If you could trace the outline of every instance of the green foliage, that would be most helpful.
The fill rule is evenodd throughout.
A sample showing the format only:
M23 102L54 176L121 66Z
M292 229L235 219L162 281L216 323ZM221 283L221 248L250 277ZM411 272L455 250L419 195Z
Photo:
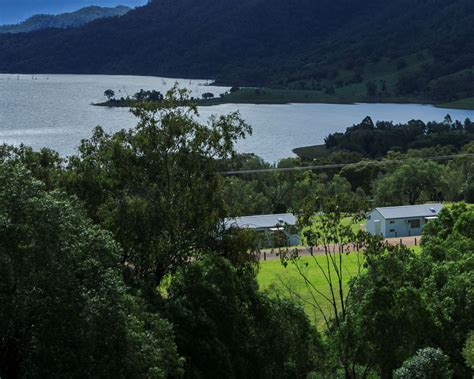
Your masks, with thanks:
M60 184L64 160L60 157L58 153L50 149L44 148L39 151L35 151L30 147L22 145L17 147L5 145L0 145L0 162L19 162L32 172L33 177L41 181L45 184L47 189L52 189L57 188Z
M196 121L196 107L182 105L189 102L188 91L172 88L160 103L144 103L139 107L132 110L139 120L136 129L121 131L109 136L100 128L96 129L91 139L83 141L79 150L81 155L70 158L65 180L68 191L83 200L91 217L112 232L123 248L122 262L133 278L150 283L152 287L160 282L163 276L174 271L207 247L215 247L218 221L225 215L221 195L217 161L230 158L234 153L234 143L251 131L237 113L211 118L206 126Z
M179 352L186 358L186 377L196 378L219 377L224 376L232 378L245 377L259 377L288 378L304 376L322 363L317 361L322 358L322 347L317 333L309 323L303 311L285 300L272 300L259 293L257 285L252 272L238 270L227 261L214 255L208 255L203 260L195 262L179 271L171 283L166 309L167 316L174 325Z
M350 212L355 210L364 206L364 200L360 198L355 199L351 191L351 185L346 179L337 175L330 179L326 178L321 175L316 175L308 171L305 175L303 179L295 184L294 203L294 208L299 213L302 211L313 215L319 212L329 212L333 211L336 204L339 211L345 211Z
M400 205L415 204L421 201L437 201L441 200L441 193L443 188L447 186L442 175L443 170L442 166L432 161L412 160L408 160L407 163L402 165L389 174L381 178L374 183L374 187L375 201L377 205Z
M362 122L346 129L345 133L338 133L330 134L325 140L326 148L332 151L348 150L354 152L373 158L379 158L387 154L390 150L397 151L406 152L410 149L416 149L443 146L450 146L459 150L474 139L471 126L471 121L467 118L464 123L458 121L453 122L448 115L444 122L439 123L435 122L425 123L419 120L412 120L405 124L393 124L392 122L380 121L374 124L370 117L366 117Z
M340 175L348 180L351 184L352 190L356 190L360 188L366 193L370 193L372 190L372 186L376 179L386 171L383 164L377 164L372 161L362 161L352 165L346 166L341 169Z
M394 372L394 377L397 379L448 379L452 377L452 371L450 370L449 359L440 349L429 348L425 348L417 351L415 355L404 362L402 366Z
M375 368L382 377L391 377L392 372L419 349L425 346L436 346L443 350L449 358L455 377L469 377L469 370L462 355L463 346L474 322L473 296L474 270L472 254L474 239L471 226L474 218L474 213L464 205L455 205L444 209L440 214L439 219L427 225L424 233L421 252L416 253L404 248L382 245L378 243L367 245L365 253L367 267L361 276L352 284L347 304L348 315L343 326L336 335L336 346L344 346L347 360L354 366L365 366Z
M351 226L342 222L342 215L338 207L338 200L329 198L322 205L322 210L315 218L313 209L317 202L309 202L299 221L302 226L306 227L304 235L309 246L312 258L309 262L302 260L298 250L281 252L281 260L284 267L290 266L295 268L311 296L308 302L319 312L325 323L327 329L332 335L329 339L332 350L337 357L346 374L350 378L351 364L347 355L350 345L346 345L334 343L335 337L347 321L348 313L348 299L349 293L347 287L348 280L354 281L361 274L363 261L358 251L368 242L372 240L370 236L361 232L355 233ZM319 272L325 283L325 289L317 285L317 281L309 276L307 268L312 266ZM351 249L353 256L357 257L357 270L353 272L348 272L346 262L350 260ZM314 255L314 248L323 252L324 258L319 258ZM290 292L293 297L298 293ZM355 371L354 364L351 371ZM298 299L305 301L302 297Z
M376 367L382 377L390 377L392 370L400 366L404 359L413 353L425 337L425 333L433 328L433 323L430 318L423 299L418 289L418 280L419 269L416 255L407 249L378 245L368 247L366 254L367 270L358 280L353 283L348 301L348 316L338 335L343 341L338 343L344 346L347 355L346 359L353 364L366 365L370 367Z
M295 213L300 213L311 204L312 209L315 213L324 209L323 204L329 199L338 204L339 210L347 212L357 212L368 207L366 194L362 188L357 188L355 192L351 192L351 183L342 176L336 175L317 174L310 171L301 170L289 172L264 173L260 175L240 175L236 177L228 177L223 179L223 195L228 215L237 216L257 214L280 213L291 211ZM227 167L223 170L267 169L272 166L256 160L244 162L226 162ZM278 168L304 167L300 159L288 159L278 162ZM237 156L236 161L249 158ZM332 157L337 160L342 157Z
M181 370L170 324L157 316L146 313L140 302L127 294L121 278L119 262L120 250L110 235L91 223L77 204L59 191L47 192L43 183L31 179L31 173L18 164L2 163L0 167L0 306L0 377L55 377L59 376L78 377L96 376L141 377L164 377L180 374Z
M474 323L474 260L472 254L474 247L474 236L472 232L472 225L474 221L474 212L464 206L460 205L444 209L438 220L427 228L423 242L423 254L431 269L424 281L423 286L433 319L438 327L434 346L438 346L449 356L456 374L467 375L468 371L465 366L465 361L461 354L466 338Z
M472 369L470 370L474 370L474 331L471 331L469 334L462 352L464 357L466 361L466 365Z
M223 197L229 214L235 216L244 215L267 214L272 213L273 208L270 199L262 191L262 181L258 180L244 180L234 177L226 179L223 188Z

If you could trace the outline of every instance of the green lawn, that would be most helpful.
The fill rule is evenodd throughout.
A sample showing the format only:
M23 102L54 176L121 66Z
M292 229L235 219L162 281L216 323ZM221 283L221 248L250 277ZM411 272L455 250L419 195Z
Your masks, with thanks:
M349 217L345 217L342 221L343 225L350 225L352 229L353 232L356 233L360 231L360 230L364 230L365 232L365 220L359 221L361 222L356 222L353 217L347 216Z
M310 280L320 293L319 294L309 288L295 266L291 262L285 268L279 259L268 260L260 262L260 268L257 278L261 290L274 294L289 298L304 306L305 311L312 322L321 330L325 329L324 320L320 312L313 307L314 302L313 295L317 301L323 303L325 312L329 312L330 308L330 303L324 300L324 295L330 295L330 289L327 281L314 260L316 259L322 266L327 264L326 256L316 256L314 257L301 257L301 262L300 267L303 267L303 272ZM360 266L362 271L363 257L362 253L352 253L343 257L343 273L344 291L347 292L350 279L356 277L359 271ZM411 248L417 253L421 253L421 246L415 246ZM332 282L336 284L334 276Z
M314 303L312 292L317 300L322 303L326 312L330 310L330 304L324 300L324 295L330 295L329 285L314 260L315 259L322 265L326 265L326 256L317 256L315 257L301 257L302 267L307 263L307 267L303 267L303 272L307 275L311 282L321 293L320 295L309 289L293 264L290 262L286 268L282 265L279 259L264 261L261 262L260 270L257 277L261 290L280 294L281 296L288 297L302 304L309 318L320 328L324 328L324 320L320 312L315 309L310 303ZM362 255L355 253L344 256L343 275L344 289L347 290L350 279L358 274L358 268L363 259ZM333 276L333 283L336 283Z

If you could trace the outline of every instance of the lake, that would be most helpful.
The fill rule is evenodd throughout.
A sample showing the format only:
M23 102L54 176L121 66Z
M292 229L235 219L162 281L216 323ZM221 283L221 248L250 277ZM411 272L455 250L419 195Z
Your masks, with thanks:
M136 121L127 109L117 108L93 107L91 103L105 100L102 93L107 89L113 89L118 97L132 95L141 89L165 92L176 82L182 87L190 88L194 97L199 97L205 92L212 92L217 96L229 88L207 85L207 80L192 80L131 76L84 75L14 75L0 74L0 143L17 144L23 143L37 149L43 147L50 147L65 156L74 154L81 139L88 138L95 126L100 125L108 132L135 126ZM428 105L406 104L299 104L277 105L226 104L210 107L202 107L198 110L203 121L212 114L220 115L239 110L244 118L253 128L253 135L237 145L238 151L255 153L271 163L293 155L292 148L322 143L327 135L334 132L343 132L347 127L359 122L366 116L371 116L374 120L384 120L396 122L405 122L415 118L425 121L441 121L448 112L453 119L463 120L468 117L474 120L474 111L441 109Z

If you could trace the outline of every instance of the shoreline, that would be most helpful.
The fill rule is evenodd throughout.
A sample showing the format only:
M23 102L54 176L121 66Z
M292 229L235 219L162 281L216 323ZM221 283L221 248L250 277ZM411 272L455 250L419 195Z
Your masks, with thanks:
M450 103L436 104L429 102L401 101L393 101L395 100L373 102L361 101L350 101L346 100L336 101L330 100L326 101L322 100L312 101L283 101L285 100L277 101L229 101L206 101L198 100L200 101L191 102L199 107L206 107L222 105L235 104L260 105L281 105L304 104L318 104L341 105L376 104L394 104L417 105L431 106L438 109L455 110L474 110L474 104L471 106L460 106L450 105ZM135 101L127 102L126 104L122 103L119 104L107 101L105 102L91 103L92 106L115 108L132 108L138 105L141 102Z
M357 96L351 97L342 97L325 95L317 91L301 90L290 90L264 89L244 88L229 93L229 92L220 97L205 99L191 99L191 104L201 107L214 106L228 104L272 105L309 104L323 104L346 105L369 104L407 104L432 106L436 108L445 109L474 110L474 98L463 99L451 102L441 103L432 102L428 99L414 98L401 98L397 97L372 99ZM97 103L91 105L114 108L132 108L144 102L130 98L114 99Z

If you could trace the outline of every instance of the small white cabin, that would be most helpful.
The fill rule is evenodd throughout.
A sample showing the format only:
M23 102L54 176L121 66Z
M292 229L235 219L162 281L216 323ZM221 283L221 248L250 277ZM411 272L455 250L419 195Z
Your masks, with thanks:
M366 228L367 232L373 235L380 235L385 238L403 237L412 236L420 236L426 223L433 219L437 219L439 212L443 209L443 204L425 204L423 205L397 206L395 207L382 207L374 209L367 218L366 223Z

